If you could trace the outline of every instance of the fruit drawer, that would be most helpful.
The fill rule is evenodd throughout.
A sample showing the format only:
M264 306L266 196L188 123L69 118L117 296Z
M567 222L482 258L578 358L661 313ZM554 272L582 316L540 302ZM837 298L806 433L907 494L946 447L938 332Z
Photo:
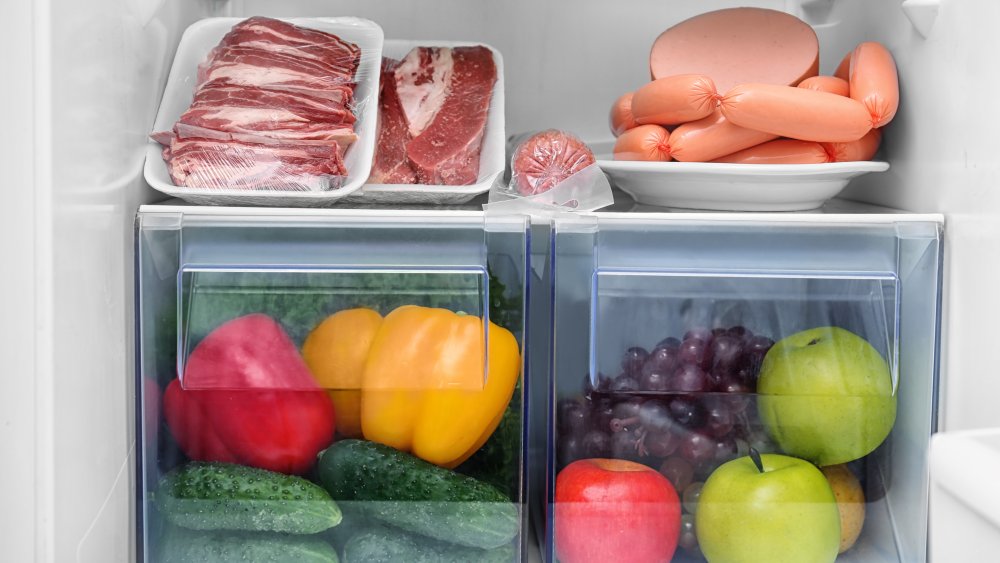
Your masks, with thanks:
M148 561L269 560L364 561L378 553L396 560L428 559L519 561L525 555L523 377L527 226L523 219L464 214L427 217L418 222L403 215L346 215L332 211L290 215L241 215L238 210L175 210L141 212L138 222L138 364L140 445L138 559Z
M920 561L926 559L927 497L926 450L935 422L939 233L937 224L923 222L852 225L801 221L768 222L721 215L695 222L662 216L624 222L609 214L597 218L555 221L553 238L554 260L553 346L547 548L549 558L567 563L616 559L627 552L631 561L777 561Z

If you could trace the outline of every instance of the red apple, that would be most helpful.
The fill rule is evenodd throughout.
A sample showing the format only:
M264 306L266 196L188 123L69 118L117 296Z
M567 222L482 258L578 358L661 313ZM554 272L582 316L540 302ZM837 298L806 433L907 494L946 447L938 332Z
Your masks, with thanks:
M584 459L570 464L559 473L556 480L554 518L556 553L561 563L577 563L623 561L634 563L664 563L670 561L678 541L681 511L677 493L669 481L658 472L646 466L629 461L609 459Z

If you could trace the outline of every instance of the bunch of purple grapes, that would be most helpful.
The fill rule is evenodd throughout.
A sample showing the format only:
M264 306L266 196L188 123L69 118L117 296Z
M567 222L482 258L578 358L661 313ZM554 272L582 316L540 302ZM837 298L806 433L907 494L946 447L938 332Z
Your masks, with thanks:
M757 417L757 410L752 404L761 364L774 341L765 336L755 335L742 325L725 328L689 330L681 340L672 337L661 340L651 351L638 347L627 348L622 358L621 371L615 378L599 375L596 388L587 377L582 401L573 397L559 402L557 416L557 460L560 468L578 459L609 457L640 462L658 470L674 484L686 507L695 505L702 481L719 465L747 453L751 445L762 452L777 451ZM693 534L682 534L682 545L693 538Z
M612 379L599 374L596 388L587 377L582 401L576 398L563 399L557 405L557 458L559 469L578 459L609 457L636 461L657 469L673 483L683 501L685 512L680 544L693 555L697 554L697 545L693 530L693 515L703 480L720 464L747 453L751 445L762 452L777 451L757 417L757 410L752 403L762 360L774 342L770 338L754 334L743 326L690 330L680 339L670 337L661 341L650 351L640 347L630 347L624 353L619 374Z

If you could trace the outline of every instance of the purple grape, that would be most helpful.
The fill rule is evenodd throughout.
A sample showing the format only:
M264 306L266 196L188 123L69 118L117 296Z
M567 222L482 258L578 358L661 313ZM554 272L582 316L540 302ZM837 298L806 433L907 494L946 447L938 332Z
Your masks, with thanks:
M679 363L678 358L678 350L674 348L656 347L649 355L641 370L642 375L645 375L656 372L670 374L676 369Z
M680 532L678 540L678 545L687 552L693 555L700 553L695 527L695 517L691 514L684 514L681 518L681 523Z
M686 460L677 455L673 455L665 459L659 468L659 472L667 478L674 486L679 496L682 491L692 482L694 474L694 467Z
M739 448L735 439L727 436L720 439L715 443L714 460L720 464L732 460L739 456Z
M707 406L705 431L711 436L715 438L722 438L731 432L734 426L732 417L726 405L722 404L721 400L713 401Z
M679 448L680 454L694 465L702 464L713 459L715 454L716 444L715 440L697 432L691 432L682 438Z
M707 389L718 391L722 389L733 377L727 372L723 371L714 370L706 373Z
M703 327L697 327L685 332L682 340L697 339L701 340L707 344L713 337L712 332L710 329Z
M610 443L610 449L611 457L618 459L637 461L638 457L638 437L633 431L622 431L612 435Z
M558 440L557 454L559 461L563 466L583 457L582 456L581 439L575 435L570 434L568 435L561 435Z
M608 456L610 449L611 439L607 433L596 430L591 430L584 435L580 442L579 448L582 453L584 458L602 458Z
M642 402L640 399L630 399L614 404L612 412L614 417L620 419L625 419L637 417L639 413Z
M577 429L582 429L586 423L586 408L575 399L563 399L558 402L557 410L558 414L557 418L559 433L571 433Z
M681 497L683 507L686 512L692 515L696 513L704 483L699 481L696 481L689 484L682 492Z
M741 413L746 409L750 402L750 397L751 389L742 383L737 381L732 381L727 383L719 390L727 395L721 398L726 404L732 413Z
M621 393L634 392L639 390L639 383L637 379L630 375L623 373L613 380L608 390L613 393Z
M671 349L675 351L680 347L681 341L674 337L668 337L657 343L656 348L662 348Z
M655 457L664 458L675 452L680 442L680 437L667 430L663 432L651 432L647 434L644 439L644 445L649 454Z
M713 338L724 335L727 333L727 329L719 327L715 328L714 327L711 331Z
M648 351L640 347L630 347L625 352L621 362L621 366L624 373L630 376L639 376L643 365L649 355Z
M639 414L642 403L642 399L633 398L615 404L612 410L613 417L609 424L611 432L620 432L624 430L635 430L640 424Z
M668 403L668 409L673 420L682 426L689 429L695 430L700 428L705 425L706 417L705 408L700 402L693 398L685 396L679 396L671 399Z
M712 359L711 363L713 371L730 371L735 369L742 356L743 348L741 341L736 337L725 334L714 339L711 346L710 354Z
M681 363L702 368L706 366L708 358L708 350L704 340L696 338L687 338L682 342L678 352L678 359Z
M610 399L606 398L601 398L594 403L590 411L589 417L592 427L605 431L609 429L611 420L614 418L613 411L613 405Z
M648 374L644 374L640 380L640 390L645 391L661 392L669 390L669 385L670 377L667 372L655 372L655 371Z
M691 392L701 392L709 390L709 383L705 373L698 367L694 365L683 365L674 372L669 382L669 388L674 391Z
M726 331L726 334L737 338L744 341L751 339L753 337L753 333L748 329L740 324L735 326L731 327Z
M641 407L638 412L639 423L649 432L669 430L673 424L668 407L660 401L651 400L644 403Z
M773 346L774 342L769 338L758 335L748 339L746 347L748 351L760 351L765 353Z

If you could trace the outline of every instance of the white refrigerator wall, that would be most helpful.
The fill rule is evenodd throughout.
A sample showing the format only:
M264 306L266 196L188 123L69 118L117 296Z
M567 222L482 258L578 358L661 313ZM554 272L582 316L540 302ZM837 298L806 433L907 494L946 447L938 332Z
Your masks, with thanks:
M672 24L707 10L742 5L787 9L817 26L827 73L856 42L869 38L885 42L898 58L903 104L883 143L891 172L866 178L850 191L851 197L913 211L946 213L947 294L946 299L943 429L1000 426L993 404L1000 391L1000 378L992 377L993 313L1000 310L1000 245L1000 196L995 193L997 141L990 133L1000 109L987 98L1000 84L991 62L1000 45L994 22L1000 21L1000 4L992 0L941 0L940 14L927 39L919 36L900 10L901 0L703 1L512 0L505 2L461 0L314 0L267 2L260 0L37 0L3 5L4 21L15 23L4 39L4 61L14 61L15 75L32 77L0 99L21 114L11 121L2 143L3 152L23 167L4 179L14 219L2 228L3 252L19 272L2 283L15 317L0 336L14 347L11 394L1 399L0 436L12 459L28 459L28 464L7 463L0 472L0 498L14 500L2 512L5 555L15 554L14 560L71 561L125 561L131 558L134 433L132 427L132 221L137 204L158 199L141 181L142 153L169 62L181 32L190 22L208 15L359 15L379 21L389 38L481 40L500 49L506 61L508 133L552 127L567 128L592 141L609 139L605 115L615 96L646 81L648 47L658 33Z
M4 289L25 322L11 322L5 329L23 332L14 338L28 341L13 365L33 368L13 376L15 409L34 424L17 422L9 434L3 426L5 452L11 460L30 459L31 464L5 463L0 473L3 498L16 502L2 510L4 557L14 561L130 561L133 557L134 432L133 427L133 220L138 204L157 199L140 176L145 142L180 32L195 20L217 13L224 3L202 0L180 2L157 0L38 0L13 4L29 7L30 16L15 19L14 38L26 33L31 39L4 50L4 60L19 61L23 52L31 63L27 103L11 105L30 116L33 134L17 140L30 145L34 136L33 154L14 164L33 171L28 183L8 187L19 233L3 234L32 252L30 256L11 255L29 281L28 288ZM33 502L18 510L27 495L34 495Z

